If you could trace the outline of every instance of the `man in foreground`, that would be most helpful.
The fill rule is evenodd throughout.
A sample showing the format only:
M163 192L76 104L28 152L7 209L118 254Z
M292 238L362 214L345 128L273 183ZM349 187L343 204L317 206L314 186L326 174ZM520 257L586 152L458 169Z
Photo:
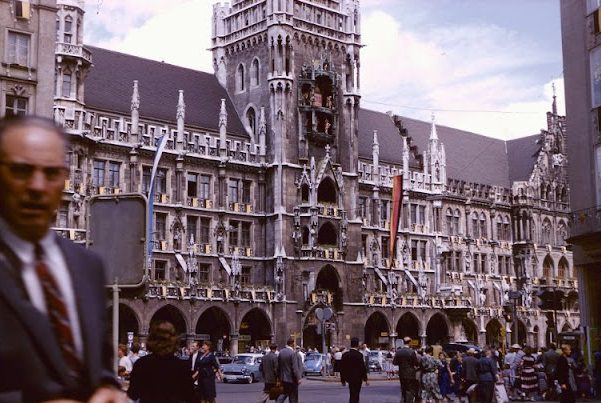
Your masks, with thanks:
M265 403L269 398L269 393L272 387L276 385L278 378L278 355L276 354L277 348L277 344L271 344L269 348L270 350L263 358L260 365L260 369L264 382L264 388L262 393L257 403Z
M288 398L290 403L298 403L298 389L302 379L303 369L302 359L298 353L294 350L295 339L291 336L287 341L287 346L281 350L278 358L279 378L283 385L284 389L284 393L277 398L277 403L283 403Z
M351 349L347 352L343 354L341 362L341 382L344 387L347 382L349 385L349 403L359 403L360 394L362 382L365 382L368 386L367 373L364 358L362 353L358 351L359 341L357 338L351 338Z
M106 336L106 308L103 265L99 257L79 246L56 235L50 228L54 221L55 211L59 207L67 173L65 165L66 140L63 132L47 119L29 116L0 120L0 330L0 402L32 402L66 399L99 403L126 401L125 394L121 391L112 371L112 349Z
M403 339L404 343L404 347L398 349L393 360L393 365L397 365L399 368L398 372L401 386L401 392L403 396L403 402L408 403L413 403L417 397L419 385L416 375L419 364L419 360L415 351L410 346L412 339L408 336Z

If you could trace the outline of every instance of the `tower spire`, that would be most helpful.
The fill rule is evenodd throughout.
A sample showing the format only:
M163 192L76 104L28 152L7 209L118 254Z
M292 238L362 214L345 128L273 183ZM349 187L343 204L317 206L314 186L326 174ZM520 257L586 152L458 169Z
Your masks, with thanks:
M225 99L222 97L221 102L219 118L220 145L220 154L225 157L226 154L226 141L227 119L227 112L226 108Z
M177 123L177 134L176 149L179 151L183 150L184 140L184 130L185 110L186 106L184 102L184 90L179 90L179 95L178 100L176 117Z
M552 85L553 94L552 111L553 115L557 115L557 110L556 93L556 89L555 82L553 82Z
M138 80L133 80L133 88L131 102L131 135L138 135L139 117L139 113L140 99L138 87Z
M434 112L432 112L431 117L431 126L430 141L438 141L438 138L436 125L435 120L435 116Z

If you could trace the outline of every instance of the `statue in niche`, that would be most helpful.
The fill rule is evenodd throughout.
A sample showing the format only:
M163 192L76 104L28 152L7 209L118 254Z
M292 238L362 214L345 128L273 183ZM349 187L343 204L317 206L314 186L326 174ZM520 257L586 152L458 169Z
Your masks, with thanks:
M332 109L333 105L333 103L332 96L330 95L326 97L326 108Z
M427 277L423 271L420 271L418 277L418 284L419 286L418 291L419 297L422 302L425 301L427 294L427 285L428 287Z
M497 263L497 259L496 254L492 253L491 255L490 253L490 263L489 265L491 274L496 274Z
M73 205L74 209L74 213L75 215L79 215L83 201L81 194L77 191L73 193L72 198Z
M220 219L217 224L215 228L214 235L215 233L217 248L217 253L219 254L223 254L224 252L224 247L225 231L226 233L225 227L221 219Z
M328 118L326 118L324 122L324 132L327 134L331 134L330 132L331 124Z
M278 256L277 259L275 269L275 275L274 277L275 283L276 299L279 301L283 300L285 292L284 287L284 264L282 256Z
M505 304L509 302L509 296L510 286L506 281L502 281L501 283L502 297L502 303Z
M532 284L528 281L524 283L523 288L523 306L526 308L530 308L532 305Z

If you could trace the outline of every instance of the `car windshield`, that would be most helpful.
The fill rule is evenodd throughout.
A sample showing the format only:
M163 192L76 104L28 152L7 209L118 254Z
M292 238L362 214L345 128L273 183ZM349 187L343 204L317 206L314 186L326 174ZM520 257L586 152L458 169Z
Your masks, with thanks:
M322 358L318 355L310 355L305 358L305 362L310 361L318 361Z
M245 364L247 365L252 363L252 357L248 356L236 356L233 361L232 363L235 364Z
M379 352L380 351L370 351L369 354L372 357L377 357Z

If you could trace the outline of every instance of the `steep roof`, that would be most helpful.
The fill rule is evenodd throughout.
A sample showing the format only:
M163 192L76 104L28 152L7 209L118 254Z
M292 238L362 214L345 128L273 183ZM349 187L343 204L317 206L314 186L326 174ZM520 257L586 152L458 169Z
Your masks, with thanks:
M470 182L509 187L510 183L509 174L509 164L506 149L506 143L501 140L441 125L437 125L438 140L445 145L448 178ZM361 109L359 113L359 147L360 158L371 159L371 148L373 128L377 128L380 147L380 159L385 162L402 164L402 141L399 132L388 115L384 113ZM417 145L420 153L425 153L430 135L431 123L400 116L403 127L407 129L408 136L412 138L412 144Z
M207 73L91 46L85 46L92 52L93 66L85 80L85 102L87 107L127 115L131 113L131 99L134 80L138 80L140 99L140 117L152 120L159 120L176 124L176 112L178 101L178 91L183 89L186 108L185 121L188 126L218 131L218 126L221 98L226 99L226 109L228 113L227 131L238 136L248 137L247 133L227 93L213 74Z
M507 141L507 149L509 165L509 177L511 181L525 181L529 179L535 165L541 146L537 143L540 137L539 134Z

